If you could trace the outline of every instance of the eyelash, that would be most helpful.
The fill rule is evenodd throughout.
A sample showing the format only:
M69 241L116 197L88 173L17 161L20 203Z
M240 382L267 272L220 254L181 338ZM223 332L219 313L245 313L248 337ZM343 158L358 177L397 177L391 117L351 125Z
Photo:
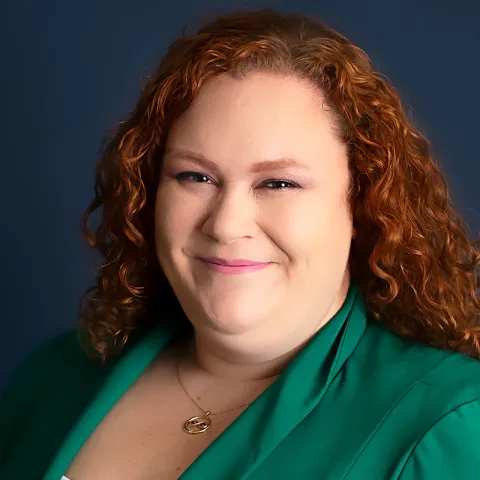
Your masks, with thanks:
M263 184L274 183L280 183L288 185L284 187L278 188L268 188L274 190L283 190L300 188L300 186L294 182L288 180L282 179L271 178L264 181ZM175 175L175 179L181 182L185 182L189 181L187 177L200 177L205 179L212 180L206 175L198 172L190 171L186 171ZM192 182L195 183L205 183L203 182Z

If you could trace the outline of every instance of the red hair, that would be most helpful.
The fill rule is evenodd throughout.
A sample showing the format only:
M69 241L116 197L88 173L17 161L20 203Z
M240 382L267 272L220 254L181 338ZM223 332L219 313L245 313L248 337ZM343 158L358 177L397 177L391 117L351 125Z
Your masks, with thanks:
M351 183L349 198L357 237L352 242L350 261L352 278L359 286L372 319L384 324L399 336L416 340L437 348L451 349L480 359L480 302L477 294L478 242L470 241L459 215L452 205L448 186L432 154L427 140L407 117L397 92L382 75L375 71L367 55L343 36L314 17L271 10L229 13L218 17L192 35L184 34L172 44L145 86L135 108L126 121L120 123L108 139L96 171L95 197L82 216L81 228L88 241L104 259L94 285L85 291L80 300L81 327L87 332L87 343L104 361L119 353L133 330L146 328L180 307L159 266L154 244L154 206L160 166L167 137L173 123L189 106L206 80L222 72L238 78L259 71L306 79L323 93L339 137L348 146ZM88 216L101 207L101 221L92 234L87 227Z

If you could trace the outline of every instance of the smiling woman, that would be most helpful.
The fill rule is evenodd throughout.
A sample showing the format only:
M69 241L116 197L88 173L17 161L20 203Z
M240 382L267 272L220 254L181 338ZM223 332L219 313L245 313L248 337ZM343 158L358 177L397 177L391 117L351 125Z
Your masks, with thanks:
M96 174L95 197L81 221L84 234L105 259L94 286L84 294L79 328L45 344L24 363L2 397L0 408L0 478L89 479L210 479L214 480L287 478L343 480L471 479L480 470L480 338L477 272L479 256L449 199L448 187L421 134L406 117L394 88L374 70L366 54L337 32L313 17L262 10L222 15L192 35L184 35L171 45L127 121L121 123L103 154ZM86 226L90 214L102 207L101 223L92 234Z

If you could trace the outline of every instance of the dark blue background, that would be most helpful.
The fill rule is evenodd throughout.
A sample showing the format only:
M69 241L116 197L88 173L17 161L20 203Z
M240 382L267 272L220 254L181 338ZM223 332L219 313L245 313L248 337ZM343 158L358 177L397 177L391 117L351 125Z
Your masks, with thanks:
M43 341L73 326L76 321L78 296L93 280L93 256L88 254L78 229L78 219L93 195L93 173L104 131L123 119L133 106L140 92L141 78L154 68L169 42L176 38L187 21L195 20L196 13L220 12L238 7L270 7L316 14L367 51L376 66L394 82L416 122L429 138L450 182L454 199L472 230L473 238L480 232L479 153L478 140L480 101L478 90L480 71L480 1L451 1L317 0L236 2L232 1L212 2L183 1L169 4L158 0L58 0L4 0L0 9L2 124L1 132L2 200L2 285L3 306L1 316L0 387L25 355Z

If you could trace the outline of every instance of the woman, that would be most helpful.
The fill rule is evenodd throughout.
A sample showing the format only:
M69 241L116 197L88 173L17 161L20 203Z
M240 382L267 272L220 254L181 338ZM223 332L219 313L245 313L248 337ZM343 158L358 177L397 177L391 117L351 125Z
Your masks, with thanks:
M373 68L367 56L338 33L312 17L264 10L223 15L194 34L175 41L144 89L136 108L107 145L97 171L95 197L81 223L88 238L105 259L94 287L85 293L78 339L72 331L42 346L22 366L3 395L0 477L85 480L108 479L366 479L476 479L480 466L480 387L479 300L476 292L479 255L449 201L448 189L426 141L406 117L395 90ZM101 223L92 235L85 226L89 215L102 206Z

